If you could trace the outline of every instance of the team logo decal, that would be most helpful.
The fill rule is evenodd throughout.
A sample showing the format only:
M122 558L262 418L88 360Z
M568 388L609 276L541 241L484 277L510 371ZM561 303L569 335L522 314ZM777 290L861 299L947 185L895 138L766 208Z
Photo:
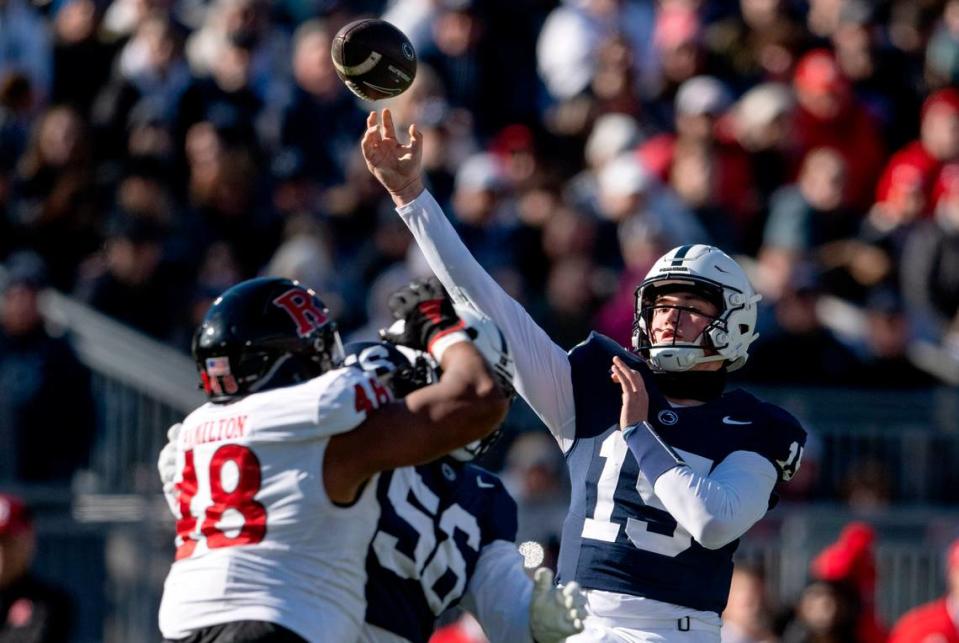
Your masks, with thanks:
M673 411L669 410L663 410L658 413L657 418L660 423L665 426L670 426L674 425L678 422L679 418L677 414Z
M414 50L410 44L406 42L404 42L401 47L402 52L405 57L409 60L414 60L415 56Z
M302 288L292 288L274 299L272 303L287 312L297 325L297 332L300 337L306 337L327 322L328 318L325 310L318 306L311 293Z

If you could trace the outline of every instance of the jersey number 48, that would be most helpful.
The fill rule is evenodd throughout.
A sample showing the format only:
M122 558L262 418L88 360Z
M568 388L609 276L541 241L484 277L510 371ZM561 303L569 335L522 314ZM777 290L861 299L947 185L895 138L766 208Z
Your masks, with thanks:
M191 556L200 539L205 539L208 548L213 549L261 542L266 534L267 515L265 507L254 499L261 487L261 469L259 460L250 448L235 444L226 444L215 451L210 461L208 473L201 478L207 483L201 488L194 463L194 450L185 451L185 462L181 482L178 483L180 518L176 523L177 540L176 561ZM201 515L194 515L192 509L193 499L199 495L203 498L208 492L210 503ZM230 528L220 521L227 516ZM235 527L238 518L243 521ZM196 528L201 517L203 522Z

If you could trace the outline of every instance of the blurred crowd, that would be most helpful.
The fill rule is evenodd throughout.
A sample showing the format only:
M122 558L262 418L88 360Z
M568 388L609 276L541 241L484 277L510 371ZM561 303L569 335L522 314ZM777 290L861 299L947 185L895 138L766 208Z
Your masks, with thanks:
M416 122L425 133L425 164L429 185L476 256L561 344L571 345L593 327L627 343L633 289L656 256L678 243L711 242L746 260L765 301L760 340L745 376L762 382L895 387L959 382L959 89L959 2L952 0L739 0L362 0L0 0L0 259L31 251L43 261L49 284L152 336L185 349L198 319L217 292L259 273L297 277L328 299L346 335L365 336L385 323L384 294L426 269L390 205L368 174L357 151L367 109L337 79L329 55L332 34L360 16L382 15L408 33L420 57L415 86L390 104L402 124Z
M742 261L763 297L758 340L740 377L762 384L900 388L959 384L959 0L0 0L0 258L8 276L0 286L0 482L63 482L85 462L96 431L89 377L67 341L43 327L37 295L49 285L152 337L186 351L194 328L213 299L231 284L256 275L289 276L317 289L330 306L346 339L368 339L388 323L387 294L428 270L386 195L365 169L358 147L368 109L390 106L401 130L414 121L423 133L427 183L476 257L561 345L570 347L594 328L628 345L635 287L658 256L676 244L712 242ZM420 58L416 81L406 94L375 106L358 100L338 80L329 57L331 38L342 25L364 16L384 16L409 35ZM502 454L505 478L524 510L520 538L548 544L562 518L567 491L557 450L542 433L528 433ZM850 472L844 498L855 506L889 502L888 473L866 464ZM800 472L814 480L815 457Z

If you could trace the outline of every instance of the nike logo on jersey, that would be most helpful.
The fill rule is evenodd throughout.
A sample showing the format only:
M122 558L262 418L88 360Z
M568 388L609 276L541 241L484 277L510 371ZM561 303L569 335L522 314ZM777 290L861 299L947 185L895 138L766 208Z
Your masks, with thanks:
M737 420L733 419L729 416L724 416L722 419L722 423L730 425L747 425L752 424L752 421L746 420Z
M484 481L481 477L476 478L477 482L477 486L481 488L491 488L495 487L495 483L488 483Z

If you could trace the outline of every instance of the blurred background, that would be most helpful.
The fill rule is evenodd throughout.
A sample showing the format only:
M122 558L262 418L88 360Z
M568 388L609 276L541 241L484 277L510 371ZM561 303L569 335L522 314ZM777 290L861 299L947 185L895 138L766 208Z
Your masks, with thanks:
M959 530L959 0L156 0L0 0L0 492L0 640L158 641L155 609L172 554L173 525L159 491L155 462L168 426L203 401L188 348L192 330L219 291L256 275L286 275L315 288L332 308L345 339L367 339L388 322L386 295L428 269L382 190L369 176L357 149L367 111L337 80L328 54L333 33L357 17L383 16L408 33L421 59L414 87L389 103L401 127L415 121L425 135L424 163L429 186L478 260L567 349L596 329L628 345L634 288L656 257L679 243L712 242L740 259L763 297L758 341L736 383L793 411L811 433L800 475L782 490L780 504L743 540L727 618L729 641L880 641L906 611L949 593L959 606L959 552L948 550ZM553 563L569 488L560 451L530 410L519 401L509 415L505 437L481 464L501 473L520 506L520 539ZM25 581L42 588L48 610L16 598ZM13 638L43 620L64 624L47 638Z

